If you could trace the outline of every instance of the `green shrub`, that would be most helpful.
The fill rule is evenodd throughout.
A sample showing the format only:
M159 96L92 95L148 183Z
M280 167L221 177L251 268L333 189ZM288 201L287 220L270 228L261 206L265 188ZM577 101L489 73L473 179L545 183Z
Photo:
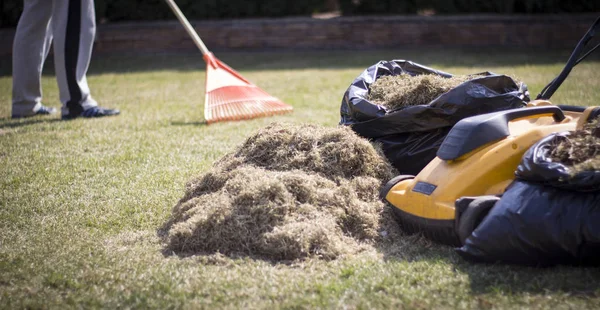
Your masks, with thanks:
M344 15L385 14L411 14L421 10L429 9L438 14L484 13L506 14L523 13L531 14L544 13L577 13L596 12L600 11L600 1L594 0L515 0L493 1L469 0L424 0L420 1L412 0L340 0L340 7Z
M22 10L22 5L23 5L21 0L0 0L0 27L8 27L15 26L17 23Z
M375 15L414 14L421 10L430 10L438 14L487 13L511 14L516 13L536 14L541 13L567 13L600 12L600 1L596 0L515 0L493 1L467 0L338 0L340 9L344 15ZM326 6L327 0L290 1L284 0L230 0L226 1L212 0L177 0L177 3L188 19L217 19L263 17L307 16L313 13L322 12ZM109 21L154 20L175 19L164 0L95 0L97 20ZM0 27L14 27L17 23L23 7L23 0L0 0Z
M176 0L177 3L188 19L217 19L236 18L296 16L301 15L308 16L313 13L321 11L325 5L325 0L290 1L284 0L231 0L227 1L211 0ZM174 19L173 14L166 3L162 0L95 0L96 14L98 20L110 21L155 20ZM16 25L23 8L23 0L0 0L0 27L12 27Z
M297 15L309 15L321 9L323 0L315 0L294 2L283 0L237 0L233 1L205 0L198 1L194 0L178 0L177 3L188 19L215 19L261 17L277 17ZM110 0L102 0L103 3L96 3L98 17L110 21L133 20L151 20L174 19L173 14L163 0L132 0L128 1Z

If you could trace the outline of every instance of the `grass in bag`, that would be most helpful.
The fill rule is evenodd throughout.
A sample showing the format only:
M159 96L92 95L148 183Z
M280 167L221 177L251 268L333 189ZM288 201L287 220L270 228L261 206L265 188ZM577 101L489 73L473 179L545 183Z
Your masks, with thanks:
M588 123L582 129L573 132L564 140L557 144L550 154L550 158L555 162L559 162L571 167L571 174L574 175L583 171L600 170L600 117Z
M427 104L444 93L469 80L481 77L481 75L458 75L448 78L432 74L425 74L413 76L406 74L391 76L382 76L376 79L370 86L370 91L367 99L373 103L383 106L389 110L393 110L409 106L420 105Z

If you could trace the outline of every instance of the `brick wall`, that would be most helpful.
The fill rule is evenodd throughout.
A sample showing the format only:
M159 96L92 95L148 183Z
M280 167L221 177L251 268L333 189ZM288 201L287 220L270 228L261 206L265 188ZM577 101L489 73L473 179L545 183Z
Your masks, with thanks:
M327 19L303 18L257 19L210 21L191 21L197 31L211 50L251 49L368 49L410 46L500 46L521 47L572 48L596 18L596 14L573 15L513 16L487 15L423 17L425 16L379 16L339 17ZM196 48L181 25L175 21L163 21L161 22L119 23L98 25L95 52L171 52L192 50ZM0 33L0 55L9 55L14 29L2 29Z

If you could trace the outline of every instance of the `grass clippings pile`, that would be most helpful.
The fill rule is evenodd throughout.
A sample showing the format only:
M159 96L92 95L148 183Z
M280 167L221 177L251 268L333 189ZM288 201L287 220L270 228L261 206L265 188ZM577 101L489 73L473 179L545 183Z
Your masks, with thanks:
M552 161L559 162L571 167L571 174L574 175L580 172L585 171L600 170L600 117L588 123L580 130L575 131L564 140L557 144L550 154Z
M388 110L393 110L404 107L410 106L427 104L444 93L469 80L481 77L481 75L458 75L448 78L433 74L425 74L413 76L406 74L391 76L382 76L376 79L370 86L370 91L367 99L375 104L383 106Z
M331 128L309 125L294 125L273 123L246 140L236 151L225 156L215 164L212 170L188 184L185 195L173 209L172 218L166 226L166 242L169 250L179 254L208 254L219 253L232 256L245 255L281 261L286 261L314 257L333 259L341 255L356 253L387 235L395 234L397 229L390 216L384 213L384 204L378 198L378 193L383 183L394 177L393 169L382 154L366 140L359 137L348 127Z

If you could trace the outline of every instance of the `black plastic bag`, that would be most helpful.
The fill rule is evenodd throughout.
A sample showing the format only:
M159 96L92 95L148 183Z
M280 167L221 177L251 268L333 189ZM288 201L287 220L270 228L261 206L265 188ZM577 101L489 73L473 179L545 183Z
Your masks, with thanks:
M405 60L395 60L391 61L381 61L365 70L350 86L344 94L340 110L341 116L340 124L349 125L357 134L374 141L380 142L387 159L403 174L416 174L436 156L436 152L452 126L462 119L470 116L523 107L529 100L526 84L518 83L509 77L490 73L477 73L485 76L468 81L443 94L428 104L411 106L389 111L384 107L373 103L367 100L370 85L380 76L407 74L413 75L434 74L445 77L452 77L452 74L440 71Z
M574 176L569 176L569 168L561 163L552 162L549 156L552 149L563 139L568 139L569 132L551 134L534 145L525 153L516 173L518 178L507 190L500 200L466 241L464 246L456 250L460 255L469 260L480 262L501 262L528 265L550 266L558 264L579 265L600 265L600 171L583 171Z
M576 191L600 191L600 171L583 171L571 176L569 167L559 162L553 162L550 158L550 153L557 144L564 140L568 140L571 132L560 132L548 136L541 140L528 150L516 171L516 176L521 179L546 185Z
M565 190L522 181L515 181L463 245L457 252L465 259L476 262L500 262L533 266L550 266L558 264L577 265L600 265L600 192L592 192L584 193Z

